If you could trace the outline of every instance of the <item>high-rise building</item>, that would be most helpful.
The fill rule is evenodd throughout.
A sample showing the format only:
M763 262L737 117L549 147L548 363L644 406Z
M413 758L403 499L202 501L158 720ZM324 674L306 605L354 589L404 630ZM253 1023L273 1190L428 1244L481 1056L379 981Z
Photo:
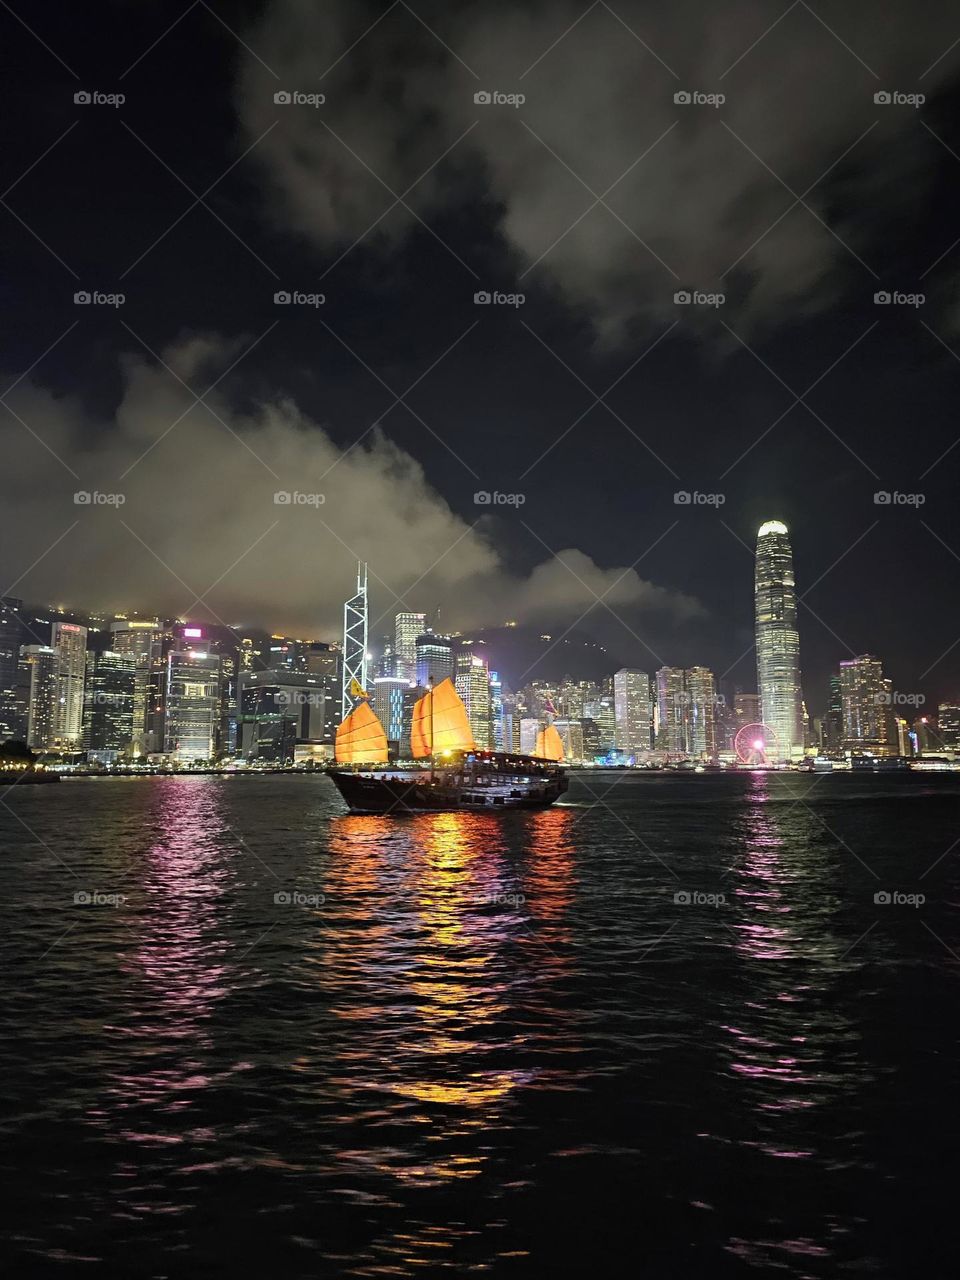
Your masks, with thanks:
M960 704L953 702L951 703L941 703L938 707L938 729L941 740L945 748L955 749L960 748Z
M418 686L425 688L432 682L435 686L448 677L453 679L455 675L455 659L454 642L451 637L429 632L415 638L415 679Z
M505 715L504 688L498 672L489 671L489 682L491 722L491 748L498 752L510 751L512 746L504 744L510 741L505 731Z
M417 662L416 639L426 632L426 615L422 613L403 612L397 614L395 620L395 630L394 651L397 661L397 667L394 673L413 683L416 679L416 666Z
M221 660L219 655L210 651L210 641L199 627L183 627L177 629L173 647L167 655L164 707L164 753L182 764L211 760L215 755L221 708L220 684L221 678Z
M373 709L384 729L388 742L395 744L399 753L404 736L404 718L405 696L411 683L405 678L394 675L381 675L374 678L373 685Z
M616 719L614 694L602 693L584 702L584 718L596 726L596 734L585 732L585 751L587 744L587 738L595 749L593 754L606 756L616 748Z
M584 757L584 743L583 722L582 718L565 718L559 718L553 722L562 740L564 749L564 758L569 761L582 761Z
M664 667L656 672L658 726L656 746L658 750L674 755L686 754L686 736L685 719L686 703L683 669Z
M241 672L238 677L237 752L248 760L276 763L294 761L298 747L307 744L315 748L314 756L332 755L336 729L339 719L341 690L335 675L314 674L283 665L274 669Z
M60 652L51 646L28 645L21 648L22 662L28 674L27 711L27 742L30 747L37 750L51 750L58 739L58 727L60 708Z
M517 695L511 692L504 684L501 697L502 705L501 723L502 729L502 748L497 748L507 752L519 753L520 749L520 718Z
M112 621L110 628L111 635L110 648L112 652L134 657L135 661L135 689L132 716L132 748L135 755L145 754L151 745L147 738L147 720L151 672L161 655L162 630L158 619L139 619L117 618Z
M718 750L716 730L716 707L717 699L713 672L706 668L697 666L684 671L684 686L686 695L685 744L687 753L696 758L715 758Z
M220 758L236 756L238 749L239 689L237 666L237 650L221 654L220 711L217 744L217 753Z
M827 713L823 720L820 745L822 750L829 753L837 753L842 751L844 735L841 678L839 673L832 673L829 679L829 701Z
M362 689L366 690L368 626L367 568L365 564L358 564L356 594L344 603L341 715L344 720L361 699L352 690L358 685Z
M464 705L476 746L482 750L491 750L493 746L493 734L491 718L491 703L489 671L483 658L466 651L457 655L455 679L455 687Z
M761 723L762 715L759 694L737 690L734 696L734 718L737 731L747 725Z
M399 662L391 639L384 636L381 656L377 659L374 670L374 678L397 677Z
M652 744L653 712L651 681L648 673L631 669L621 669L614 674L615 747L628 756L635 756L650 750Z
M911 739L915 746L915 754L925 756L938 753L942 748L939 731L929 716L922 716L915 719L911 727Z
M586 682L580 682L565 678L562 682L558 694L558 711L563 716L569 719L582 719L584 714L584 705L589 686Z
M11 597L0 597L0 741L24 737L26 726L23 721L18 693L18 673L22 632L21 612L22 602Z
M804 741L796 592L792 553L787 526L780 521L772 520L761 524L758 533L755 573L756 640L758 681L763 723L773 730L776 736L778 757L782 760L798 759L803 756Z
M872 655L863 655L840 663L840 685L843 721L843 746L846 751L884 756L897 755L897 736L893 722L892 699L892 683L884 678L880 660Z
M87 628L76 624L55 621L53 625L51 645L59 653L59 685L57 725L57 734L64 746L78 748L81 742L83 715L83 696L86 662Z
M108 650L100 653L88 652L84 697L82 744L89 757L110 764L120 752L130 748L134 740L134 723L137 695L138 657L133 653L122 653Z
M531 756L535 754L538 731L542 728L542 721L535 717L522 717L519 722L519 749L520 753Z

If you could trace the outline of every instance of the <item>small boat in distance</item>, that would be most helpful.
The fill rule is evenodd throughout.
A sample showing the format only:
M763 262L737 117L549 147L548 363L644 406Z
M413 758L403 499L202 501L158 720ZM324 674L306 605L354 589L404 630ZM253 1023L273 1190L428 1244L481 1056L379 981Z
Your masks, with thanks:
M380 814L459 810L497 810L548 807L568 789L567 774L557 759L477 749L463 703L449 677L417 700L411 721L411 764L389 763L386 734L366 700L361 700L337 730L335 760L345 767L332 769L329 776L352 811Z

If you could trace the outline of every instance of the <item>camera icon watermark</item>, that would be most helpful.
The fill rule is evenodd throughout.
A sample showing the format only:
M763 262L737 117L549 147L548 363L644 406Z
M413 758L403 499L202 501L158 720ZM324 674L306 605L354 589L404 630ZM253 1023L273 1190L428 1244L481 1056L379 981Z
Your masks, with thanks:
M74 305L112 306L116 309L125 304L126 296L122 293L108 293L97 291L81 290L74 292L73 299Z
M273 300L275 305L287 305L310 306L316 308L324 305L326 300L325 295L321 293L281 290L274 293Z
M126 503L126 496L121 493L105 493L96 491L76 491L73 495L73 501L75 505L106 506L120 507Z
M280 688L277 692L274 700L277 705L283 707L301 707L306 706L324 708L327 704L326 694L322 691L312 692L301 689Z
M474 505L493 506L505 505L519 507L526 503L526 495L522 493L502 493L498 491L476 491L473 496Z
M676 905L686 905L718 907L726 904L726 896L722 893L708 893L697 890L677 890L673 896L673 900Z
M95 906L111 906L115 907L123 905L127 899L125 894L105 893L97 890L87 891L81 891L74 892L73 899L74 905Z
M725 294L718 292L708 292L697 290L677 290L673 296L673 300L676 305L693 305L711 307L715 309L723 305L726 300Z
M520 892L502 891L494 891L483 895L478 900L481 905L519 907L527 901L525 894Z
M521 293L509 293L494 291L481 290L474 292L474 305L496 305L517 308L525 304L525 295Z
M901 691L881 691L875 695L875 704L885 706L904 706L918 708L926 704L926 696L921 693L905 693Z
M297 90L290 91L286 90L279 90L273 93L273 102L277 105L305 105L315 109L325 104L327 98L321 93L307 93Z
M895 291L880 290L874 293L873 300L875 305L894 306L905 306L917 309L925 304L926 296L921 293L910 293Z
M926 494L918 493L905 493L898 491L876 491L873 496L874 505L893 506L912 506L918 508L926 503Z
M126 96L121 93L105 93L98 91L77 90L73 95L73 102L77 105L103 105L118 108L126 102Z
M290 905L304 907L318 907L325 905L325 895L321 893L305 893L298 891L276 891L273 896L274 905Z
M305 493L298 491L276 491L273 500L275 505L292 506L307 506L318 507L325 503L325 495L321 493Z
M726 96L722 93L709 93L698 91L678 90L673 93L673 101L675 105L703 105L718 108L726 102Z
M475 105L502 105L511 106L517 109L526 102L526 96L522 93L505 93L497 90L491 91L479 90L473 93L473 101Z
M917 109L926 102L926 96L921 93L906 93L897 90L891 91L881 90L874 93L873 100L875 105L904 105Z
M873 894L873 902L878 905L904 905L916 908L926 903L926 896L921 893L905 893L895 890L893 891L878 891Z
M725 504L726 500L725 493L703 493L699 491L676 491L673 496L674 505L709 506L719 507Z

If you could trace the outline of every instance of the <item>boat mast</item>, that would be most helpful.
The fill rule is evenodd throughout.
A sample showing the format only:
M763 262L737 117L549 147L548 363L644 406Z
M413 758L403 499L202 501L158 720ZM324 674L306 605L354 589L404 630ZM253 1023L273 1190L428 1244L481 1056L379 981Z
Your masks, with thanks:
M428 674L428 686L430 701L430 744L431 748L430 761L430 781L434 782L434 709L433 694L434 682L432 674Z

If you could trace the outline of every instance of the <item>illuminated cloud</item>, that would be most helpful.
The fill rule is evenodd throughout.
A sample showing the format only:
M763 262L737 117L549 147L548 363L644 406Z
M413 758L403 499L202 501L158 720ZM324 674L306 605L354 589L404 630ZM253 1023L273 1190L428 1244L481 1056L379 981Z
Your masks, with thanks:
M201 407L166 369L140 356L128 356L123 363L124 390L113 420L92 423L76 401L56 397L40 386L21 383L10 404L47 448L14 423L23 436L0 474L0 493L7 516L0 567L4 587L28 600L102 609L141 609L234 623L262 624L301 634L335 637L340 631L342 601L351 589L357 556L369 561L372 616L385 615L373 634L383 634L397 609L442 610L447 626L480 626L510 615L526 622L579 616L604 593L612 608L646 611L673 622L697 615L696 603L643 580L632 570L599 567L580 551L568 550L524 576L510 570L489 536L490 518L467 524L429 484L419 463L376 430L345 454L288 399L263 402L251 412L238 412L219 388ZM227 367L239 345L213 335L191 336L162 354L167 365L185 379Z

